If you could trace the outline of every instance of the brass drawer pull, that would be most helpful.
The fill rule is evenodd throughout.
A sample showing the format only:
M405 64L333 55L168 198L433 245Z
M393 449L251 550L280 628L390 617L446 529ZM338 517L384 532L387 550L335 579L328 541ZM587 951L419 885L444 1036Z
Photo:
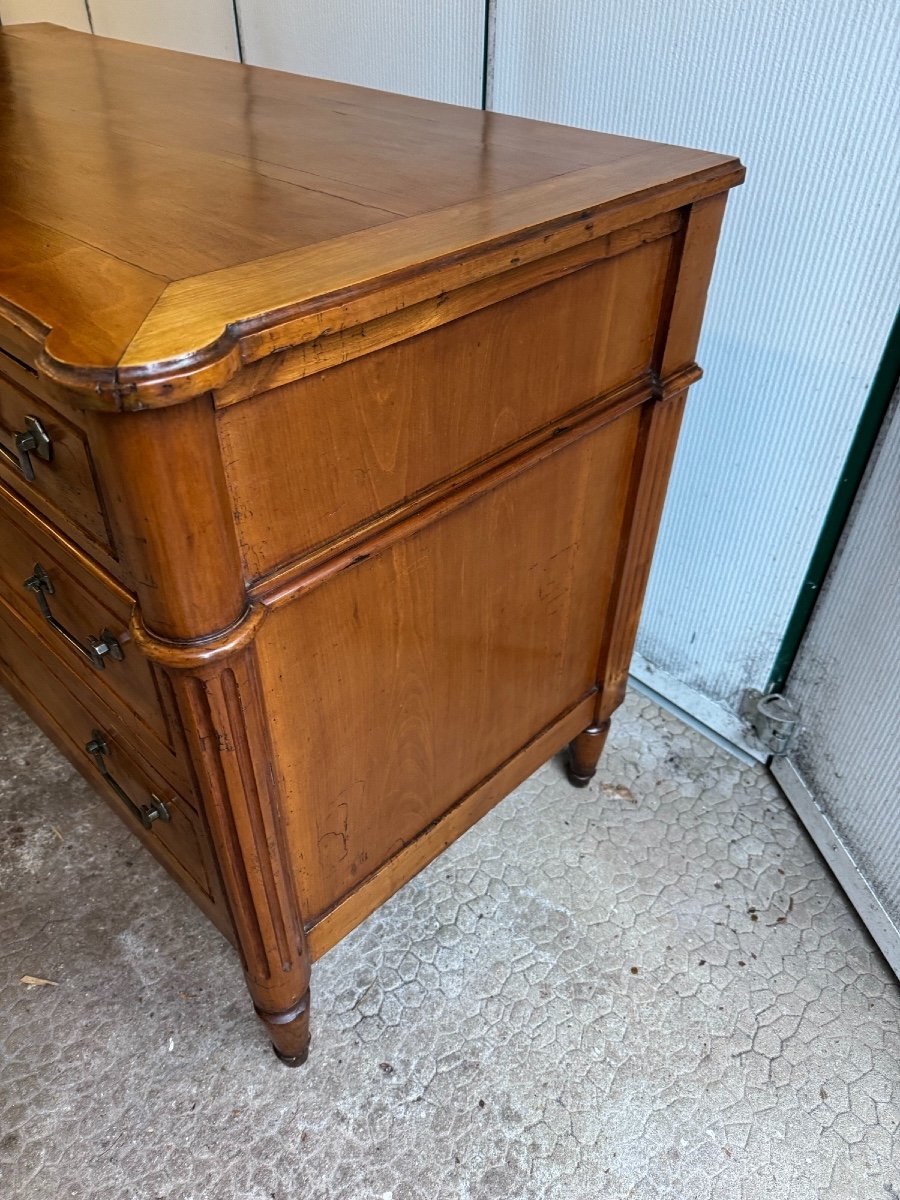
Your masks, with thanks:
M15 434L14 443L15 447L14 451L0 444L0 455L20 471L26 481L33 481L35 477L34 468L30 457L33 453L46 462L52 460L52 442L38 418L31 416L25 416L25 431Z
M42 615L47 622L69 645L98 669L105 669L105 660L107 656L116 661L123 661L124 655L120 643L108 629L104 628L97 637L92 636L88 637L88 644L84 645L53 616L46 595L54 595L54 587L47 573L40 563L36 563L32 575L23 583L25 588L33 592Z
M97 730L92 730L92 739L85 747L101 774L132 815L141 822L145 829L150 829L156 820L168 822L171 818L164 802L151 793L151 805L139 805L134 802L110 773L104 757L110 753L102 733Z

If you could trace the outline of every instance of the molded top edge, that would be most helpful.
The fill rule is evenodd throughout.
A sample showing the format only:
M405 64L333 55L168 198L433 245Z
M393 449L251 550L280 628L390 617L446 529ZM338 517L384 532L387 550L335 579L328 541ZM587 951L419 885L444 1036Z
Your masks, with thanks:
M243 363L405 307L578 241L585 241L741 182L744 170L736 158L564 127L99 38L44 24L0 30L0 84L4 90L0 198L0 344L23 353L69 402L82 408L135 409L176 403L226 382Z

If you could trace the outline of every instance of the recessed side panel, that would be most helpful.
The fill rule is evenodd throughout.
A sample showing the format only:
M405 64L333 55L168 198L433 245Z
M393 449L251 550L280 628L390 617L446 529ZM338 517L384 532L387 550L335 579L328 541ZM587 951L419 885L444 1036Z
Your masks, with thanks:
M637 408L444 515L422 521L379 553L365 555L269 615L256 644L278 772L282 779L291 856L299 871L304 917L311 922L396 853L592 689L595 683L602 619L613 580L640 417Z
M501 301L435 329L229 407L218 413L219 436L246 573L254 579L413 497L422 490L487 457L605 393L632 382L649 370L673 239L666 236Z

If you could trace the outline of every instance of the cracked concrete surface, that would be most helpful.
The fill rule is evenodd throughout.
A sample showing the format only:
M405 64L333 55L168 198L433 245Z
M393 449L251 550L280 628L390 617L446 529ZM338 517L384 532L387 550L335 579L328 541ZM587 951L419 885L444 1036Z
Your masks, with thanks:
M632 695L617 717L597 782L582 792L564 783L558 762L550 762L313 969L313 1047L309 1065L293 1072L276 1063L253 1016L232 950L12 703L0 697L0 1040L0 1195L11 1200L369 1200L617 1200L882 1200L900 1197L900 991L780 794L761 769L740 764L640 696ZM54 980L57 987L23 987L24 974Z

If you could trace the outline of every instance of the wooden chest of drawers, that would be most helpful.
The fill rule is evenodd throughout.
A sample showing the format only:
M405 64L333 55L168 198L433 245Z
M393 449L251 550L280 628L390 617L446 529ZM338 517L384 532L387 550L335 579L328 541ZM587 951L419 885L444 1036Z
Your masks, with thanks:
M686 391L699 374L693 358L727 190L743 178L736 159L547 125L96 39L45 26L15 27L0 34L3 85L0 304L0 679L237 947L256 1010L285 1062L302 1062L308 1046L310 965L539 765L568 743L572 783L589 782L625 680Z

